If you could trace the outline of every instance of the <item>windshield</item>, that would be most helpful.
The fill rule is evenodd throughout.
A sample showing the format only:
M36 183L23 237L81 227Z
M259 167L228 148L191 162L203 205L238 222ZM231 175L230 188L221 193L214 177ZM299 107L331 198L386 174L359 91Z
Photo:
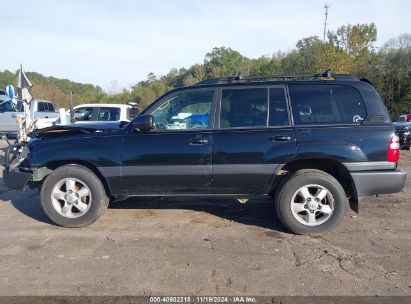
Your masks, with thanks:
M4 101L6 102L0 102L0 112L17 112L17 111L13 103L9 101Z

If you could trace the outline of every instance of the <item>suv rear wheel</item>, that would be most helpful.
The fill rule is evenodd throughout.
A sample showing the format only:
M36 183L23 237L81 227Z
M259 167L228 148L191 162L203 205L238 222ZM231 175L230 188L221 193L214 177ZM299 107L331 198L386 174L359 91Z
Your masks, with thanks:
M276 194L275 198L277 215L283 224L291 231L298 234L318 234L326 232L337 226L344 216L347 206L347 201L344 190L338 181L330 175L322 171L316 170L300 170L288 178L283 184Z
M109 201L104 188L100 180L92 171L85 167L77 165L65 165L54 170L46 179L42 186L41 193L41 203L45 212L52 221L60 226L69 227L81 227L86 226L92 223L100 217L108 205Z

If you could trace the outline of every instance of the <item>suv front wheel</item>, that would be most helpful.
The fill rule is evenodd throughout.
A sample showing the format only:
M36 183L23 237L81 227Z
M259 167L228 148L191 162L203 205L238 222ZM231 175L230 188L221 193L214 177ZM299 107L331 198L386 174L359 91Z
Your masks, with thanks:
M66 165L56 169L47 177L42 186L41 193L41 203L44 211L53 222L61 226L68 227L81 227L86 226L92 223L101 216L103 212L108 206L109 200L106 194L105 189L98 177L92 171L85 167L77 165Z
M296 172L286 180L276 194L275 199L276 211L279 218L286 228L297 234L318 234L326 232L337 226L344 216L347 206L347 200L344 190L339 182L332 176L322 171L309 169L311 170L301 170Z

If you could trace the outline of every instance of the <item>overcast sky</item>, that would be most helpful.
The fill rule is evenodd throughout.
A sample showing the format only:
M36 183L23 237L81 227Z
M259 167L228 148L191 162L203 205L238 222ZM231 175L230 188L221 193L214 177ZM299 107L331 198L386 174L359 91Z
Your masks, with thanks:
M339 25L376 22L378 33L378 46L404 32L411 32L411 0L305 0L201 0L110 0L15 0L0 0L3 15L0 19L0 31L2 38L0 57L0 70L17 70L21 62L27 71L35 71L46 75L99 85L108 90L111 80L117 80L121 86L127 87L144 79L150 71L158 75L166 73L172 68L188 67L195 63L202 63L206 53L216 46L230 47L251 58L255 58L265 54L272 54L279 50L287 51L293 48L299 39L315 35L322 37L324 17L324 3L330 4L328 28L334 31Z

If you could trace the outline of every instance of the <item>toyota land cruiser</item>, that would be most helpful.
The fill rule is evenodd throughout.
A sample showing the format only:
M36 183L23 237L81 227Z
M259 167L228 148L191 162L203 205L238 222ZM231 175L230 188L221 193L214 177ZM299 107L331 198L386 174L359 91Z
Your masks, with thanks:
M358 209L358 204L367 196L399 192L404 188L406 173L397 166L399 155L399 140L383 102L369 81L348 75L331 75L329 70L323 73L310 75L276 75L247 78L235 77L206 80L192 86L173 89L157 99L131 122L118 128L88 125L74 126L56 126L33 132L29 142L10 146L6 154L4 181L9 188L22 189L28 186L41 189L41 203L45 212L54 223L67 227L79 227L91 224L101 215L111 199L127 196L177 196L181 195L202 196L229 196L245 199L256 194L272 197L275 211L285 227L295 233L323 233L335 227L343 218L350 200L352 208Z

